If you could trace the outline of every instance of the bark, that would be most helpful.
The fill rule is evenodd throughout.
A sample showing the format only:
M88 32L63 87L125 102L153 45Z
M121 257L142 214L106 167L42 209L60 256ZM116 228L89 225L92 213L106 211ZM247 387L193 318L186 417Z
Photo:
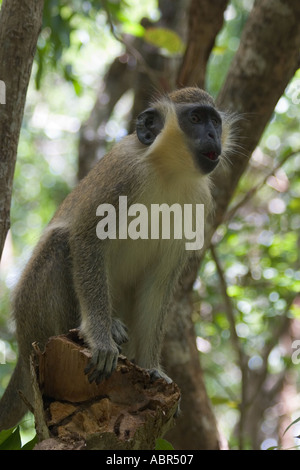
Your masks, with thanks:
M215 39L223 24L224 16L224 12L229 0L218 0L218 2L191 0L188 25L188 38L187 45L179 73L177 81L178 86L198 86L204 89L205 81L205 75L207 63L212 49L214 45Z
M4 0L2 6L0 14L0 80L5 83L6 91L6 104L0 104L0 255L1 257L6 236L10 226L10 208L13 178L16 159L19 136L24 109L26 94L38 37L42 24L43 0Z
M176 449L203 450L216 450L221 448L220 439L215 418L206 390L203 371L201 365L195 339L194 325L191 319L193 308L189 293L191 292L194 280L194 273L197 268L195 264L194 268L190 266L182 279L169 313L169 320L164 344L163 357L163 364L171 377L179 385L181 392L181 408L182 412L177 421L176 427L169 432L166 437Z
M154 450L156 439L162 437L175 423L174 415L177 409L180 393L177 386L162 379L153 381L147 372L131 363L123 356L119 356L117 368L110 377L98 385L94 382L90 384L84 371L91 358L91 353L79 338L77 330L72 330L69 334L50 338L43 353L36 347L35 360L32 364L32 379L34 386L34 413L38 439L43 442L36 448L45 449L50 448L108 450Z

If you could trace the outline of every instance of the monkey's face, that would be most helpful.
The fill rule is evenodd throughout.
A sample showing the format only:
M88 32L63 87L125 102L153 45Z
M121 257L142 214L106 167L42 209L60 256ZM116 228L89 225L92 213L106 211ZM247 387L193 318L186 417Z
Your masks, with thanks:
M168 125L168 121L175 111L177 120L178 133L183 133L185 144L189 151L195 164L203 174L207 174L214 170L218 163L222 150L221 137L222 139L222 120L220 115L215 108L207 104L182 104L176 103L172 113L165 113L162 109L150 108L141 113L138 117L136 127L137 136L141 143L148 146L154 143L157 137L164 129ZM170 152L172 151L170 142Z
M182 105L177 114L180 127L184 132L190 149L195 159L196 163L200 168L202 172L206 174L211 172L218 164L222 149L221 143L222 129L222 121L220 115L213 107L206 105Z

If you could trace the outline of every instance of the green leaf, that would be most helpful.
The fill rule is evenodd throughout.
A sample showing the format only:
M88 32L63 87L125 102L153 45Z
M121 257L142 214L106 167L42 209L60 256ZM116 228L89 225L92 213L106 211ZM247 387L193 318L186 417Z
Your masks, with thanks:
M138 23L131 22L127 22L122 24L122 29L123 33L129 34L136 37L143 37L145 33L145 30L143 26Z
M226 405L231 408L236 409L238 409L239 403L236 401L231 400L225 397L219 396L213 396L212 398L211 396L211 401L213 404L214 405Z
M2 443L6 441L11 435L14 432L15 428L14 426L13 428L12 428L8 430L4 430L0 432L0 445L1 447Z
M12 428L8 430L2 431L1 430L0 437L0 450L20 450L21 448L21 442L20 431L19 426L16 428Z
M145 32L144 39L149 43L157 47L166 51L171 54L178 54L183 52L184 48L184 44L180 37L174 32L168 29L164 28L148 28Z
M22 448L22 450L32 450L37 443L38 442L37 435L35 435L32 439L25 444L24 445Z
M242 288L236 285L232 285L227 287L227 293L229 297L238 297L242 295Z
M226 51L226 47L224 46L216 46L214 47L212 52L217 55L223 55Z
M164 439L156 439L155 451L156 450L174 450L174 448L171 444L171 443Z
M293 303L290 309L290 311L293 317L296 318L300 318L300 305L299 305L295 303Z
M285 430L283 434L284 436L285 434L291 427L293 425L300 421L300 417L298 418L291 423L290 424Z

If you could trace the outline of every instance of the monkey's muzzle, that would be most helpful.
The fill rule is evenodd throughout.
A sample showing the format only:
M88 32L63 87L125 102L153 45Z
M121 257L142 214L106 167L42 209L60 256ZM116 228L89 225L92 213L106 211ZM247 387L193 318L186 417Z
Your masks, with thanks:
M200 170L205 174L207 174L211 172L215 169L219 162L219 158L221 153L221 150L216 147L218 146L211 147L210 145L210 148L200 149L202 150L198 149L194 152L196 163Z

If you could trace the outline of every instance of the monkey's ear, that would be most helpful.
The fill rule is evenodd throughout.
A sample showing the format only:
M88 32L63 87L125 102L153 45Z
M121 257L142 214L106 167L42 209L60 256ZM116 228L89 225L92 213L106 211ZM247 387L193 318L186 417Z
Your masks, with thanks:
M161 131L164 125L163 120L161 116L157 110L153 108L149 108L143 112L137 117L136 128L137 136L141 143L145 145L151 145L154 141L157 136Z

